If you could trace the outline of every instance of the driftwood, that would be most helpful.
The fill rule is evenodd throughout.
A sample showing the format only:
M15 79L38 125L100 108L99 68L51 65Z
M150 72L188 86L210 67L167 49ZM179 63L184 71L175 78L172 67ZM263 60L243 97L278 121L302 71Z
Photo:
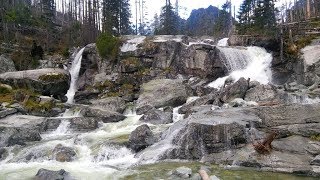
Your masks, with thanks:
M203 180L210 180L210 178L206 171L204 170L199 170L199 173L202 179Z
M276 132L273 132L270 134L261 142L257 141L259 142L253 143L253 145L254 149L260 154L268 154L270 153L272 149L272 144L271 146L272 141L276 138L277 134Z

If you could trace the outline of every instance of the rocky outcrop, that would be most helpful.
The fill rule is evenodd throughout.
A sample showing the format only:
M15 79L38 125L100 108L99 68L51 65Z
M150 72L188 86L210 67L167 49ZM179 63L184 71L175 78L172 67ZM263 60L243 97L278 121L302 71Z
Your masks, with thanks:
M166 106L170 106L175 107L181 105L186 102L187 98L191 95L187 87L183 84L182 80L158 79L157 80L153 80L149 82L142 85L141 89L141 93L138 100L137 101L137 109L146 105L150 105L156 108L164 107Z
M61 162L70 162L74 160L76 155L76 153L72 148L63 146L62 144L58 144L53 150L52 152L55 160Z
M63 169L62 169L58 171L53 171L45 169L40 169L35 176L34 180L72 180L72 178L68 172L67 172Z
M69 73L62 69L39 69L37 70L29 70L25 71L9 72L0 74L0 82L3 83L8 84L15 88L23 88L30 89L41 94L49 96L51 95L58 96L64 96L69 88Z
M8 57L4 55L0 55L0 74L3 73L8 72L12 72L16 71L16 69L13 61Z
M218 110L214 111L210 109L197 112L191 115L185 120L176 123L165 132L162 137L173 137L173 144L172 148L168 149L162 158L170 158L189 159L193 160L200 159L207 154L222 152L226 150L238 148L247 143L246 133L245 129L247 124L251 122L259 122L260 120L257 116L249 112L245 109L232 109Z
M130 134L129 139L129 147L135 151L136 152L138 152L155 143L155 138L153 134L148 125L145 124L138 127Z

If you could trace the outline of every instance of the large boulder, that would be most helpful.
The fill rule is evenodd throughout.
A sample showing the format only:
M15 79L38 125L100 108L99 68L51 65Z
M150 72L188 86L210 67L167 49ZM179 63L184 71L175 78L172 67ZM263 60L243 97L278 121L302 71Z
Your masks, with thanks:
M167 158L172 159L182 159L197 160L201 159L204 155L214 153L220 152L241 147L247 142L246 132L246 128L251 122L256 123L260 121L258 117L245 109L230 109L216 110L206 109L195 113L182 121L178 121L162 134L161 140L150 148L146 149L141 155L142 160L143 159L149 156L156 156L150 151L155 151L155 149L160 148L164 152L157 158L163 159ZM165 144L171 140L173 145L168 148Z
M164 111L158 110L154 108L155 109L150 110L145 113L144 114L139 120L147 123L156 124L168 124L173 122L172 117L172 111Z
M76 155L76 152L72 148L61 145L63 144L58 144L53 150L52 152L54 157L56 161L63 162L70 162L74 160Z
M94 100L89 101L91 102L93 106L100 107L100 108L108 110L113 111L120 113L123 113L126 107L126 103L123 98L117 97L109 97L105 98Z
M8 57L4 55L1 55L0 58L0 74L3 73L8 72L12 72L16 71L16 69L13 61Z
M224 89L220 95L220 101L225 103L228 102L232 101L233 99L240 98L244 99L245 96L247 91L249 88L249 80L247 80L244 78L240 78L238 81L233 84L228 86Z
M35 180L71 180L72 178L68 172L67 173L64 169L58 170L60 171L55 171L44 169L40 169L35 176Z
M273 129L283 136L296 135L300 135L305 137L309 137L320 134L320 123L308 123L304 124L300 124L284 125L273 127Z
M28 116L19 115L15 116L9 116L0 120L0 147L10 146L17 145L24 145L28 142L37 141L41 141L40 130L39 126L40 127L45 118L40 117Z
M70 119L70 128L79 131L85 131L94 130L98 128L98 121L93 117L75 117Z
M36 129L31 128L15 127L6 127L0 126L0 147L10 146L17 145L26 145L27 142L35 141L39 141L41 140L40 131Z
M30 89L38 93L49 96L51 95L58 96L64 96L69 88L69 73L62 69L39 69L37 70L29 70L25 71L9 72L0 74L0 82L3 83L8 84L15 88L25 88Z
M84 117L89 117L96 118L96 120L101 121L105 122L103 123L118 122L123 120L127 117L117 112L110 110L100 108L102 107L81 106L80 108L82 113Z
M213 93L210 93L210 94L203 96L191 102L185 104L178 110L180 114L188 114L186 113L191 114L189 113L188 113L192 107L194 107L204 105L213 104L216 98L217 98L217 94Z
M153 134L148 125L145 124L138 127L130 134L129 139L129 147L135 151L136 152L138 152L155 143L155 138Z
M190 93L187 87L182 81L178 79L174 80L168 79L156 79L142 85L141 89L141 93L137 101L137 109L146 105L150 105L156 108L158 108L168 106L176 107L185 103Z

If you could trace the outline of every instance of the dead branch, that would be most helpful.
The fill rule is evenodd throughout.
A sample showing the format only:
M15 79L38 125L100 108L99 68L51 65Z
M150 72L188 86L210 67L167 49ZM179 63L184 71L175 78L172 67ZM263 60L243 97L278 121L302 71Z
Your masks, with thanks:
M259 142L253 143L253 145L254 149L260 154L267 154L271 153L272 147L271 142L272 144L272 141L276 138L277 134L276 132L273 132L270 134L261 142L257 141Z

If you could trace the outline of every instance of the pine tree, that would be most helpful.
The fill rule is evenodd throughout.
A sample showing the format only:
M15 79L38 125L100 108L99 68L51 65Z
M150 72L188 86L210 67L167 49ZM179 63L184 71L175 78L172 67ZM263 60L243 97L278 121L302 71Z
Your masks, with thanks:
M179 18L174 11L174 9L171 4L170 1L171 0L167 0L166 3L166 4L162 9L162 11L160 17L160 28L158 32L159 34L172 35L176 35L179 31L179 27L177 26L178 24Z
M130 10L130 5L128 0L104 0L102 5L103 5L102 15L103 17L103 30L106 32L117 35L127 34L131 33L130 20L129 22L130 15L131 17Z

